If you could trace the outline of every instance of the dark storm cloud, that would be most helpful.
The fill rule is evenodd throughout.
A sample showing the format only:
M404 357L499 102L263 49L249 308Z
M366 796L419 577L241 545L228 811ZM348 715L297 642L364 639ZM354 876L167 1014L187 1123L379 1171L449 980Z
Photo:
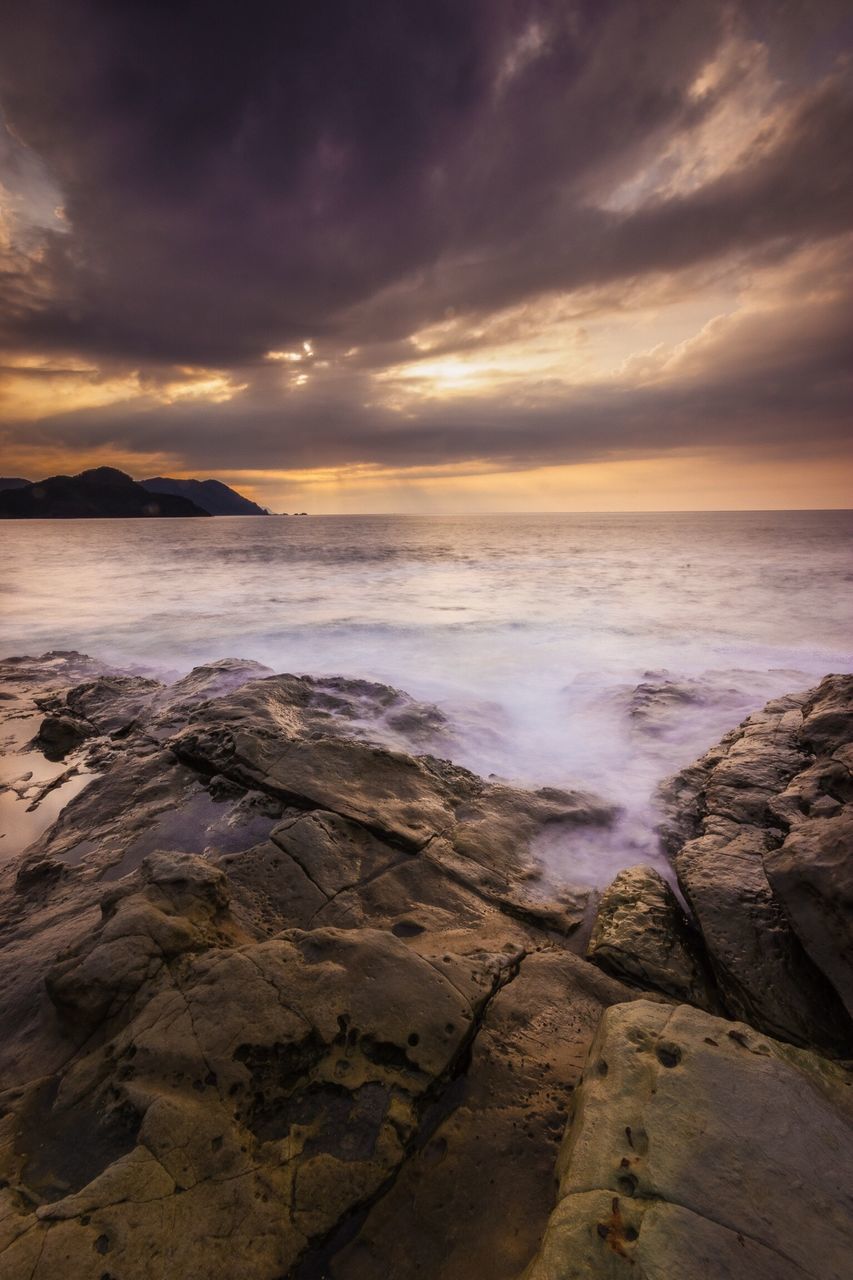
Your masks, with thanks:
M488 469L505 470L619 457L637 458L698 445L803 459L836 454L849 442L850 403L853 396L853 351L845 301L815 308L812 316L780 315L771 322L761 312L725 323L685 354L667 382L576 386L570 396L551 396L546 384L537 400L490 394L450 402L430 401L411 417L363 401L365 387L353 376L331 389L309 390L281 401L272 391L256 388L249 399L214 405L183 404L167 415L154 411L122 412L115 407L64 415L29 429L32 443L64 441L92 449L105 445L169 454L177 441L189 468L295 470L363 464L417 469L480 462Z
M53 242L63 304L36 311L17 336L139 357L220 362L249 357L290 338L337 330L345 308L368 303L385 285L427 273L396 326L428 320L445 308L503 304L541 288L680 264L745 241L804 232L805 203L818 224L849 216L851 191L843 147L850 132L850 104L837 88L811 104L778 155L695 201L677 201L633 219L585 208L584 183L591 171L633 156L661 129L684 127L713 104L690 101L688 87L722 38L725 9L717 3L597 3L575 6L538 0L434 0L429 5L386 1L315 4L97 4L42 0L7 15L0 94L10 122L56 174L75 235Z
M5 349L57 351L133 368L201 363L244 372L268 350L310 337L335 349L378 344L364 361L375 366L416 329L448 315L483 315L541 294L691 268L728 254L779 255L849 227L853 205L851 92L836 60L851 33L847 5L699 0L429 0L320 0L316 3L91 3L86 0L13 0L5 5L0 61L0 102L14 134L41 159L58 186L70 231L39 230L39 254L5 259L1 274L0 338ZM578 391L571 406L525 409L490 399L451 408L431 404L404 423L382 408L365 409L356 376L295 406L265 400L264 385L226 406L172 406L130 415L108 410L66 418L83 443L112 424L112 439L144 449L166 442L200 464L284 465L280 454L322 461L547 457L606 452L645 429L647 446L672 444L679 412L682 438L700 424L713 433L713 406L725 406L735 382L743 411L754 405L757 425L780 419L759 374L741 370L736 379L707 371L700 413L683 389ZM741 70L726 72L700 96L690 87L734 32L767 45L780 108L749 155L694 188L665 190L635 207L601 206L602 193L616 188L669 140L690 139L724 100ZM811 381L789 387L789 421Z

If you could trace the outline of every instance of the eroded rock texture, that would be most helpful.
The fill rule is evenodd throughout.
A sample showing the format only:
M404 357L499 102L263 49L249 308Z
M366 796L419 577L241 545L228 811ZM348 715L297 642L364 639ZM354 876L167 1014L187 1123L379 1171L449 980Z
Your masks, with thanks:
M538 1254L524 1280L602 1280L631 1275L638 1280L668 1280L672 1277L712 1277L716 1280L840 1280L849 1275L853 1200L853 1095L848 1074L816 1054L783 1045L745 1025L724 1021L684 1005L673 1010L641 1002L609 1009L602 1018L560 1154L558 1200Z
M12 1032L0 1044L3 1092L0 1128L0 1275L5 1280L174 1280L386 1275L462 1280L483 1270L511 1280L532 1256L550 1210L554 1160L571 1094L603 1008L636 995L580 958L595 903L589 889L549 889L532 849L546 823L578 833L611 821L610 807L580 792L526 792L478 778L441 757L416 753L449 732L440 713L382 685L271 675L254 663L213 663L170 685L57 655L12 665L18 715L30 714L32 735L57 755L58 780L81 770L88 782L35 841L2 869L0 1019Z

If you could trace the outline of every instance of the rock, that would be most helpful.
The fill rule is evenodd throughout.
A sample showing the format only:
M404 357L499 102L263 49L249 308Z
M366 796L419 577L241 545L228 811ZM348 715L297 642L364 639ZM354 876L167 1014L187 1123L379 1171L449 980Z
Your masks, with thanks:
M753 708L763 689L767 689L767 697L778 684L779 671L774 671L772 680L768 671L734 669L710 669L692 676L676 676L665 670L647 670L638 684L613 687L598 698L600 705L617 709L630 734L644 739L644 752L654 751L653 739L659 739L663 749L668 742L682 744L686 738L693 739L709 718L713 721L725 716L730 723L742 718ZM795 689L803 680L802 672L792 670L786 673Z
M547 790L526 792L499 784L489 784L448 761L429 756L413 756L343 736L341 724L317 709L315 684L284 675L247 684L235 694L206 705L191 715L187 728L169 743L176 757L191 768L275 796L283 805L306 811L324 811L359 826L401 853L426 852L445 872L480 895L525 918L548 918L549 926L570 933L582 922L590 896L588 891L574 893L565 904L551 900L536 884L537 867L530 848L546 825L562 824L569 828L606 825L615 814L611 807L584 793Z
M61 760L70 752L76 748L92 734L92 729L85 722L68 715L46 716L39 727L36 742L50 760Z
M469 1280L472 1276L516 1277L535 1250L545 1226L553 1189L553 1167L572 1093L579 1080L591 1036L605 1006L625 998L626 989L573 954L542 951L520 958L513 979L503 985L489 1004L471 1048L469 1064L453 1086L453 1096L432 1112L416 1146L389 1192L372 1208L354 1239L335 1252L330 1272L338 1280L373 1280L378 1275L391 1275L396 1280Z
M744 1025L727 1022L683 1005L673 1010L640 1002L612 1007L603 1015L574 1104L573 1117L560 1153L558 1201L537 1256L525 1273L525 1280L586 1280L630 1274L640 1280L761 1277L765 1280L841 1280L849 1274L853 1119L848 1075L822 1057L778 1043Z
M152 708L154 698L163 687L158 681L138 676L102 675L91 681L76 685L48 699L39 699L40 705L55 707L61 720L70 719L81 727L83 737L97 734L118 735L126 734L138 719Z
M621 713L630 732L645 738L667 738L677 732L685 715L694 707L701 706L715 698L725 700L727 692L731 697L731 691L721 691L709 686L707 682L697 678L673 679L667 671L646 671L642 681L634 685L626 685L607 692L602 699Z
M694 765L666 785L665 798L669 811L662 834L673 855L679 882L705 942L716 982L727 1011L776 1037L842 1057L853 1053L853 1022L832 982L826 958L850 937L850 923L839 916L833 940L820 947L814 941L814 917L799 903L790 911L767 877L777 850L824 794L823 785L841 789L829 799L841 805L850 785L842 759L831 752L845 750L843 740L849 729L848 700L853 698L853 679L829 676L815 691L771 702ZM842 873L843 857L830 856L823 870L825 893L833 894L830 882ZM831 966L835 975L848 963L840 960ZM792 887L795 876L788 866L787 883ZM782 885L782 863L777 861L777 878ZM843 901L845 891L839 882L837 897Z
M182 953L224 944L236 935L223 918L229 899L224 872L193 856L161 853L145 858L137 879L121 883L103 897L101 904L102 919L98 927L63 953L45 979L47 993L74 1035L81 1029L87 1034L122 1009L143 984L155 978L160 969Z
M838 748L853 742L853 674L827 677L808 699L804 708L802 738L809 750L816 755L829 755Z
M27 892L37 887L46 885L52 881L61 878L65 871L65 866L60 860L48 858L36 858L25 862L20 865L15 878L15 887L20 892Z
M272 673L260 663L237 659L226 659L194 668L189 674L169 684L144 676L105 672L92 679L37 698L37 704L60 718L70 717L86 735L107 735L113 738L124 738L137 727L152 738L163 738L182 722L194 707L233 692L249 681Z
M398 692L369 682L272 677L247 665L214 664L170 685L107 671L86 671L81 685L60 679L38 692L58 714L80 714L92 729L85 756L99 772L19 861L0 867L0 1022L16 1031L0 1043L0 1072L6 1085L0 1129L0 1277L231 1280L236 1256L247 1280L320 1272L327 1258L354 1275L374 1266L414 1280L421 1257L449 1280L486 1265L497 1280L510 1280L532 1251L547 1217L553 1158L571 1091L602 1008L632 993L572 953L591 904L589 891L550 887L532 852L541 831L556 822L579 835L610 820L611 807L579 792L521 790L481 779L441 758L388 748L386 734L440 735L443 722ZM516 1172L510 1181L497 1172L508 1159Z
M508 959L488 957L433 966L387 932L292 929L270 942L227 946L210 935L206 951L194 955L204 929L227 930L217 883L196 861L158 863L131 892L125 890L98 937L64 960L50 983L51 997L96 1039L48 1083L27 1091L6 1116L17 1216L38 1205L0 1259L0 1275L13 1276L26 1261L35 1280L62 1274L85 1275L97 1241L107 1238L112 1271L130 1280L147 1276L230 1278L238 1249L242 1274L257 1278L288 1272L312 1245L381 1190L417 1139L423 1114L453 1082L488 1004L510 972ZM32 1234L39 1240L39 1257L31 1260Z
M853 804L842 806L835 800L838 810L828 817L818 816L797 825L780 846L765 853L764 866L775 896L782 904L799 939L812 960L830 980L844 1002L848 1014L853 1016ZM812 804L812 813L819 807Z
M453 727L434 709L370 681L280 676L236 659L207 665L172 683L99 667L76 654L6 663L14 717L34 715L36 697L49 715L73 715L91 728L79 764L98 772L24 854L0 864L0 1025L12 1030L0 1040L0 1280L149 1280L229 1280L273 1277L430 1280L513 1280L537 1249L551 1208L554 1151L599 1018L607 1007L638 999L638 993L582 958L596 898L589 890L551 883L537 852L543 833L556 824L581 845L613 819L612 807L582 792L521 789L476 776L422 746L452 743ZM791 738L793 769L775 759L773 741L742 788L709 777L743 733L695 772L684 839L761 837L767 856L816 821L834 822L846 803L843 755L815 756L805 739ZM660 982L650 1018L669 1017L671 994L699 996L687 928L665 884L636 870L601 913L600 929L633 982ZM780 1259L765 1234L742 1245L693 1209L660 1200L644 1206L644 1242L681 1212L695 1220L695 1258L745 1248L752 1275ZM591 1245L628 1238L627 1215L602 1181L576 1195L604 1196ZM820 1116L791 1111L814 1128L814 1144L824 1141ZM801 699L786 706L806 718L814 709ZM561 1250L556 1215L545 1238ZM745 912L742 879L730 909ZM779 900L779 929L793 935Z
M651 866L636 866L621 872L602 895L587 952L588 958L611 975L646 989L658 990L683 1001L705 1008L716 1008L716 998L701 952L701 942L690 926L671 888Z

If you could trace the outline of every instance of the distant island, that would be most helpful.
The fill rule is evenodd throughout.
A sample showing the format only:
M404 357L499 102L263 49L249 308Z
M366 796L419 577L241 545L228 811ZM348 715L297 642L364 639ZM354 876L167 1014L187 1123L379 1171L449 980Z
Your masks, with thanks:
M177 479L158 477L141 481L141 485L150 493L163 494L187 498L204 511L212 515L269 515L267 510L218 480Z
M120 518L163 518L207 517L213 515L266 515L265 510L220 482L158 478L137 482L121 471L110 467L100 467L72 476L55 476L35 482L19 478L0 478L0 519Z

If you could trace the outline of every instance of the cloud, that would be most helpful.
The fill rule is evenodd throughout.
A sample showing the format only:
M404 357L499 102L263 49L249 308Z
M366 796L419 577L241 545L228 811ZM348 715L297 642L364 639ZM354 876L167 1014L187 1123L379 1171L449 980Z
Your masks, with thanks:
M853 121L844 4L641 0L435 0L429 5L337 0L320 5L180 3L163 7L11 0L0 58L0 102L8 125L0 153L0 410L8 449L26 437L29 448L169 455L190 469L477 465L498 470L659 453L693 445L798 451L803 443L841 450L851 273L845 233L853 223L853 168L848 153Z
M603 359L595 377L561 376L558 351L547 356L557 363L532 377L530 351L552 334L546 311L540 336L523 327L516 345L505 329L503 345L435 359L428 350L421 362L386 370L317 369L317 357L275 363L255 373L249 386L221 404L176 403L168 416L142 402L123 413L112 407L57 416L39 424L44 438L93 447L141 448L148 452L173 448L177 439L188 468L309 470L351 466L413 467L472 466L484 472L610 459L648 457L687 448L782 452L791 457L843 449L849 438L849 409L853 384L848 305L853 241L847 236L820 251L804 251L784 268L775 265L758 272L727 313L711 317L689 341L662 343L610 370ZM832 274L833 286L806 296L804 282L814 271L818 280ZM615 337L605 332L603 350L622 341L619 324L635 327L631 314L617 317ZM643 318L642 295L633 300Z

